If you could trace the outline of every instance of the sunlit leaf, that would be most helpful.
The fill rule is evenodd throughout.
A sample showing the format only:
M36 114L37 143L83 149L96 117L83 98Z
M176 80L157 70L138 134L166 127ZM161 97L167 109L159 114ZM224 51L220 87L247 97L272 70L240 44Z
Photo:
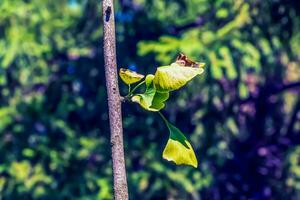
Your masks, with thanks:
M132 101L138 103L145 109L151 111L158 111L164 107L165 106L164 102L168 99L169 95L169 93L167 92L159 92L155 89L153 81L154 77L151 73L150 75L147 75L145 79L146 85L146 90L143 94L139 94L135 95L131 98Z
M227 77L231 80L232 80L236 79L237 75L237 71L236 71L234 63L232 57L231 53L228 47L221 47L219 51L221 56L222 56L222 65L226 70Z
M141 94L138 94L132 97L131 100L134 102L136 102L140 104L144 109L152 111L150 108L151 105L156 92L156 90L153 85L153 82L148 88L147 86L145 93Z
M164 109L165 103L164 103L169 97L169 92L162 92L156 91L156 93L155 94L151 105L150 108L151 109L154 111L158 111L162 109L163 107Z
M176 64L174 65L158 67L153 81L157 90L165 92L166 91L173 91L178 89L182 87L186 84L192 79L196 76L202 74L204 70L201 68L188 67L182 66Z
M150 74L148 74L145 79L146 87L148 87L152 84L154 77L154 75Z
M129 70L129 69L120 68L119 75L122 80L128 85L138 82L145 77L143 76L145 75L139 74L137 72Z
M209 52L208 56L210 60L211 64L211 73L212 77L216 79L220 79L222 78L223 74L220 64L221 64L219 60L217 58L216 54L213 52Z
M238 86L238 92L240 97L242 98L246 98L249 94L248 88L247 87L245 83L240 83Z
M197 168L198 164L198 162L194 151L191 145L182 132L177 128L171 124L164 120L170 132L169 140L168 141L163 152L163 158L169 161L173 161L176 165L182 165L180 164L190 165L196 168Z

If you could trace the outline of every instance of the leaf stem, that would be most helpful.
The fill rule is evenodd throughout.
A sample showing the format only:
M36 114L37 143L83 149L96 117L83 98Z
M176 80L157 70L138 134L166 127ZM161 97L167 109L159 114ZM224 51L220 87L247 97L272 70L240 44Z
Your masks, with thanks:
M130 97L136 89L138 89L141 85L145 83L145 80L141 82L132 89L128 94L127 96L126 94L126 97Z
M131 85L129 83L128 88L128 95L131 91Z
M167 120L160 111L158 113L166 124L168 127L168 121Z

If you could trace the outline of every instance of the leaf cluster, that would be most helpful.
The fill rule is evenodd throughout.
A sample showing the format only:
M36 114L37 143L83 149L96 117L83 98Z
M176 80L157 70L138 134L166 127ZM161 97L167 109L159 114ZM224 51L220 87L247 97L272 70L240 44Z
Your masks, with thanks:
M167 66L161 66L156 69L155 75L149 74L145 76L130 70L121 68L119 72L120 77L129 87L129 92L125 97L139 104L143 108L149 111L155 112L159 111L165 107L165 102L169 97L169 93L179 89L185 85L195 77L203 73L204 71L204 63L198 64L194 67L185 62L182 64L178 58L175 62ZM192 146L181 131L166 120L166 118L159 112L160 115L168 128L169 132L170 132L168 141L163 152L163 158L169 161L173 161L177 164L184 164L191 165L194 167L198 167L198 162ZM136 89L144 84L146 89L145 89L144 93L138 94L132 94ZM130 90L130 84L141 82L131 91ZM143 78L145 77L144 81L140 82Z

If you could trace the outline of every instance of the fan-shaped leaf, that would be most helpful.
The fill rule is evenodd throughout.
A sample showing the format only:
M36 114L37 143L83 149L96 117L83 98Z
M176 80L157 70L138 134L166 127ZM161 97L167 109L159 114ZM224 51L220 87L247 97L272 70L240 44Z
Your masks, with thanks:
M146 85L146 90L143 94L139 94L135 95L130 99L134 102L135 102L139 103L144 109L155 112L155 111L159 111L161 109L165 106L164 102L168 99L169 95L169 92L158 92L155 87L153 82L154 76L155 75L150 74L148 75L147 75L145 79Z
M185 165L190 165L196 168L197 168L198 164L198 162L194 151L191 145L182 132L177 128L171 124L164 120L170 132L170 134L169 139L165 148L163 152L163 158L169 161L173 161L176 165L187 164Z
M169 97L169 92L162 92L156 91L156 93L155 94L151 105L150 108L151 109L154 111L158 111L165 107L165 103L164 103Z
M155 86L158 91L163 91L163 92L176 90L180 88L186 84L197 75L199 75L203 73L204 69L199 67L200 68L181 66L177 64L173 64L169 66L158 67L153 80Z
M120 77L123 81L124 82L128 85L138 82L145 77L143 76L145 75L139 74L137 72L129 70L129 69L120 68L119 75Z

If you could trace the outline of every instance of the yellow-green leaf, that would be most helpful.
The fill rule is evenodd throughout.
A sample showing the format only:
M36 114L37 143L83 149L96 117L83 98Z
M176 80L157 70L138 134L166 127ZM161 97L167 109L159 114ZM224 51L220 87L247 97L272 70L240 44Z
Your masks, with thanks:
M148 74L145 79L146 85L146 90L143 94L139 94L135 95L131 98L132 101L140 104L142 108L147 109L145 110L154 111L152 112L158 111L164 107L165 106L164 102L168 99L169 95L169 92L157 92L154 86L153 81L154 76L152 74Z
M146 87L148 87L152 84L154 77L154 75L152 74L148 74L145 79Z
M131 100L134 102L138 103L145 109L151 111L158 111L154 109L151 109L150 107L151 105L156 91L154 87L152 87L147 90L146 90L144 94L138 94L132 97Z
M156 92L153 98L152 103L150 107L153 111L158 111L165 107L165 103L164 103L169 97L169 92L162 92L156 91Z
M167 122L167 120L163 117L164 120L170 132L169 140L168 141L163 152L163 158L169 161L173 161L176 165L182 165L180 164L190 165L196 168L197 168L198 164L198 162L194 151L193 148L182 132L177 128L171 124Z
M122 80L128 85L138 82L144 78L144 75L140 74L137 73L137 72L129 70L129 69L120 68L119 75Z
M185 165L190 165L196 168L197 168L198 164L195 154L190 143L188 142L186 142L189 147L189 148L186 147L181 143L175 140L169 139L165 148L163 152L163 158L169 161L171 161L175 162L176 165L187 164Z
M158 67L154 77L153 81L157 90L160 91L171 91L176 90L184 86L188 82L196 76L202 74L204 70L205 69L198 67L200 68L189 67L177 65L176 64L174 65Z

